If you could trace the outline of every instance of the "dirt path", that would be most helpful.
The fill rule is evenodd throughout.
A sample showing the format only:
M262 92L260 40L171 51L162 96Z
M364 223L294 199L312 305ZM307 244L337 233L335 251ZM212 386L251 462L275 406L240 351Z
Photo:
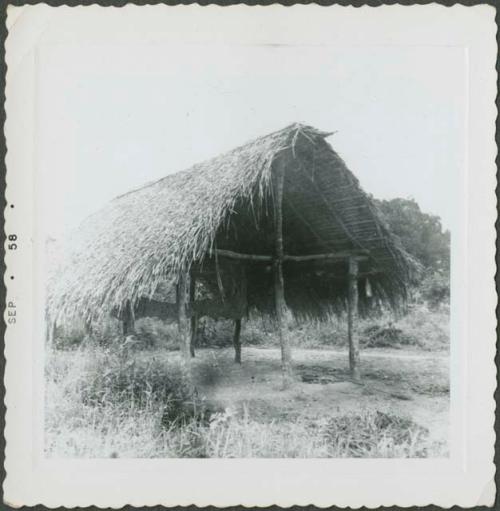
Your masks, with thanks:
M407 359L418 360L433 359L431 360L440 359L447 359L449 355L447 352L420 352L420 353L398 350L377 349L377 352L372 349L362 351L362 358L371 358L375 357L384 358ZM345 356L345 352L338 350L332 350L332 352L341 356Z
M347 353L333 350L294 349L295 383L291 388L282 391L279 349L246 348L243 354L244 359L242 366L234 365L232 349L208 349L199 351L195 364L195 371L200 391L213 406L222 409L246 409L253 417L263 421L281 420L320 420L329 417L370 410L393 414L410 419L429 430L430 440L445 443L448 437L449 415L449 377L448 358L445 353L436 354L427 352L420 354L403 350L378 352L365 350L362 355L363 384L352 383L349 376Z

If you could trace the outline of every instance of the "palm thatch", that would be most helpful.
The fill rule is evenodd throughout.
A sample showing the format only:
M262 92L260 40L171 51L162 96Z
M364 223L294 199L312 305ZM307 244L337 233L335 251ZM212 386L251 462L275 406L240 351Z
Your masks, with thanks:
M229 152L115 198L104 208L86 219L64 244L68 247L49 275L48 306L50 317L60 319L75 316L94 318L125 306L126 302L137 303L142 298L152 297L160 284L174 284L181 273L197 267L203 276L203 268L220 267L221 261L212 256L214 249L225 249L242 253L273 254L273 169L278 158L287 155L283 205L285 254L303 255L359 249L369 252L369 258L361 264L361 280L368 278L375 297L395 305L404 295L414 264L383 221L375 205L325 139L329 134L308 126L294 124L281 130L248 143ZM284 266L287 305L296 315L322 316L344 302L347 291L347 266L345 261L290 262ZM263 312L272 311L272 273L270 264L247 263L249 306ZM208 277L209 271L204 277L208 288L220 289L221 279Z

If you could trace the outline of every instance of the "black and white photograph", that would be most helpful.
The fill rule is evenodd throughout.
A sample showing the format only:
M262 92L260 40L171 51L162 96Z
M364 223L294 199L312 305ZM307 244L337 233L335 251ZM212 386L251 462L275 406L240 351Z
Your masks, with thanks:
M340 35L316 35L299 23L291 8L244 8L239 18L218 7L82 8L42 8L11 13L11 45L20 44L24 21L41 38L30 58L34 77L25 94L33 93L31 211L33 322L37 434L33 441L42 462L102 461L239 459L426 460L447 464L459 460L456 449L467 433L463 409L467 308L467 242L463 229L470 225L468 195L470 155L471 82L467 77L474 54L456 43L402 44L339 41ZM370 27L386 13L388 26L397 26L393 12L408 20L404 6L376 9L330 19L332 30L353 15L357 28ZM330 32L325 8L300 6L302 14L316 20L321 34ZM11 76L24 65L22 50L9 67ZM19 205L7 196L7 213L15 215ZM8 243L22 245L21 236L9 231ZM428 18L417 10L411 30ZM457 17L469 15L459 7Z
M437 214L423 212L415 198L377 199L368 194L334 148L334 134L296 123L119 196L81 222L61 249L57 239L47 239L51 257L64 256L50 274L47 303L46 452L48 456L135 457L409 457L446 456L449 419L449 294L450 234ZM435 194L436 208L449 209L446 198ZM122 142L111 133L119 153ZM95 179L106 170L95 168Z
M71 72L83 64L68 52L41 66L58 65L58 103L74 121L76 157L72 188L55 190L49 200L64 205L53 209L53 234L46 239L48 255L45 450L47 456L100 457L448 457L450 239L456 204L449 190L462 163L459 149L463 134L462 52L455 49L332 49L295 47L195 48L164 50L164 66L147 74L118 49L92 56L92 66L114 61L112 68L79 82ZM59 150L47 171L62 184L69 173ZM49 126L59 138L68 127L60 116Z

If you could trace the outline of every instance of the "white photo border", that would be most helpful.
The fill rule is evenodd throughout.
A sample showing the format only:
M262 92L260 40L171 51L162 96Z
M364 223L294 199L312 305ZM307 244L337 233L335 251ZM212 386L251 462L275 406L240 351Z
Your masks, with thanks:
M5 232L18 238L17 250L6 249L5 371L6 447L4 498L9 505L84 506L112 507L165 505L230 506L310 505L347 507L412 506L493 505L495 497L494 433L496 373L495 358L497 297L495 288L496 154L496 29L494 8L486 5L444 7L439 5L359 7L305 5L256 7L243 6L127 6L117 9L98 7L53 7L39 5L8 8L6 127L7 158ZM391 45L450 45L463 48L468 67L467 139L464 143L465 152L463 229L453 240L452 294L451 407L451 454L449 459L382 460L375 459L281 460L256 459L164 460L59 460L43 458L43 289L39 280L43 259L37 233L37 187L37 58L44 45L93 43L132 44L138 40L153 43L162 37L174 42L214 40L223 36L226 44ZM195 30L189 19L200 16L205 22ZM92 23L92 35L85 29Z

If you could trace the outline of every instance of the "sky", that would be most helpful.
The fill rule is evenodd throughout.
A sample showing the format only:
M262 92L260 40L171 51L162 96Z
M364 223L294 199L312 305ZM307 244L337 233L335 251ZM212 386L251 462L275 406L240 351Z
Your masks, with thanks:
M297 121L328 131L337 131L329 140L368 193L385 200L396 197L415 198L423 211L440 216L445 227L453 231L465 154L465 62L463 50L457 47L407 46L353 46L227 45L216 41L212 44L102 44L54 45L39 49L38 68L37 154L39 181L46 205L43 212L49 234L57 239L79 224L86 216L102 207L115 196L216 155Z

